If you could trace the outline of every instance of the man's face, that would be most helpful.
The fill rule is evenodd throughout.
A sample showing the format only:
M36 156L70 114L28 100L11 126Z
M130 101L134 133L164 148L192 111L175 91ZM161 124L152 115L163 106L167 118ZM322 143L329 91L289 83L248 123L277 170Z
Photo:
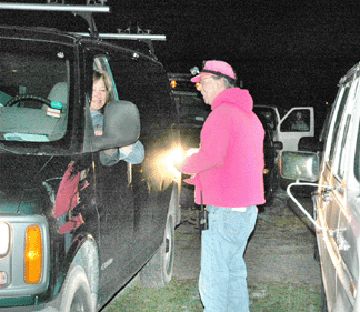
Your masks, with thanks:
M207 104L211 105L214 100L216 99L220 92L224 91L225 90L224 85L222 79L216 80L212 78L212 75L205 75L201 78L198 88L197 86L198 91L200 91L203 97L204 102Z

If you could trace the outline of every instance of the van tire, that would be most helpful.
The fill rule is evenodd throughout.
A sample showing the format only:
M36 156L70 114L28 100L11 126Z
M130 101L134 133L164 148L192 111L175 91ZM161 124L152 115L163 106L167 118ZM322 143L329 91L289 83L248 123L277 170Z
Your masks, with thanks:
M141 283L143 287L150 288L160 288L165 286L170 283L172 275L173 266L174 250L174 224L173 220L172 215L168 216L168 217L164 233L163 241L158 250L140 272L139 274Z
M91 301L91 294L89 282L86 273L80 265L71 265L66 279L61 292L61 296L60 311L65 312L86 311L93 312Z

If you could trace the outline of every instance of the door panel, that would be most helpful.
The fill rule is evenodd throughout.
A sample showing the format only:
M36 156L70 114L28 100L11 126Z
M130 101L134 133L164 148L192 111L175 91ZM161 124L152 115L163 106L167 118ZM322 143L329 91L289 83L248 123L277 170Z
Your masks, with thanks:
M120 282L127 278L128 273L124 269L125 264L127 265L131 260L131 251L133 244L133 227L134 221L133 198L133 194L128 181L128 167L126 161L120 161L116 164L109 166L102 164L99 158L99 153L95 153L94 158L98 203L100 219L100 243L101 257L100 261L101 281L102 290L100 294L117 289Z

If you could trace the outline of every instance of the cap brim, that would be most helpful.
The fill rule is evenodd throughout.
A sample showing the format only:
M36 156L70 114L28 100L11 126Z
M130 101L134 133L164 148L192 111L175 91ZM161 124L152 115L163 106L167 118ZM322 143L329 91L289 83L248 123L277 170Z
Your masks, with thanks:
M191 82L196 83L201 81L201 79L200 75L197 76L191 79Z

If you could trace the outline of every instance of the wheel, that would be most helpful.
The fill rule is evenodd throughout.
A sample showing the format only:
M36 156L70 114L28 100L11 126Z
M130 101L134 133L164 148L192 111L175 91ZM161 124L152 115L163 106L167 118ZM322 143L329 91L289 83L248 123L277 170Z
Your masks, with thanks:
M61 293L60 312L93 312L91 301L91 294L88 279L84 270L80 265L71 265L70 269L64 284Z
M6 103L5 106L8 107L12 106L16 103L18 103L22 101L37 101L42 103L45 104L50 107L51 106L51 102L50 100L35 96L29 95L25 95L27 96L22 96L13 98Z
M158 250L140 272L140 280L143 287L152 288L160 288L170 283L172 275L174 252L174 228L172 216L170 215L167 220L166 227L164 233L163 241Z

